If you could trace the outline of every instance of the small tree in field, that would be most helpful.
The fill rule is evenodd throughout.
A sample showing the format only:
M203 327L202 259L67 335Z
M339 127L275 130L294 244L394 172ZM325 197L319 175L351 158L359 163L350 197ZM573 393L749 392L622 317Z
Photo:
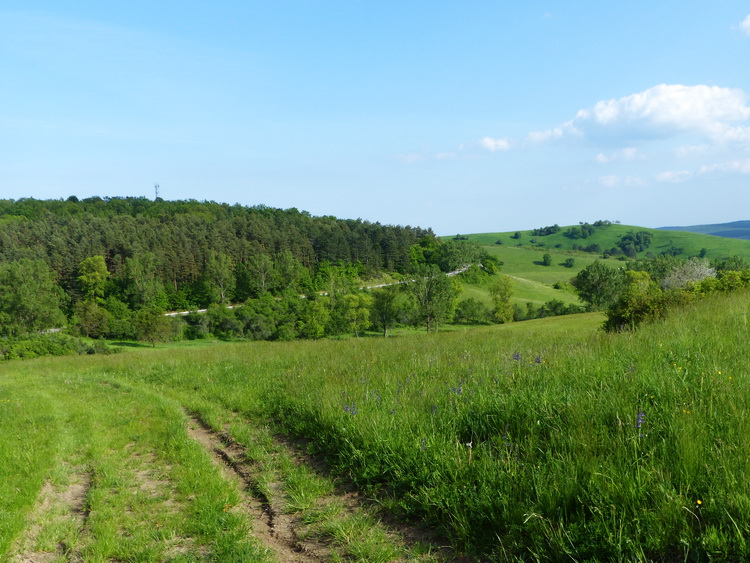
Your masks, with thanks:
M617 300L625 283L623 270L610 268L598 260L579 272L571 281L580 298L589 304L589 308L593 310L600 310L606 308Z
M388 286L381 289L374 290L372 294L373 300L371 310L371 320L373 327L383 331L383 337L388 337L388 330L394 327L403 310L402 295L398 286Z
M72 321L79 331L87 337L98 338L102 336L108 332L111 315L108 311L93 300L86 300L76 304Z
M164 315L164 311L157 307L148 307L138 311L135 316L134 322L134 326L138 339L151 343L153 347L159 342L165 342L171 337L171 322L169 318Z
M371 295L363 293L351 293L344 296L345 312L345 317L350 328L356 337L370 326L370 310L372 306L373 300Z
M412 298L415 319L418 324L424 324L429 332L437 332L440 323L448 320L452 317L456 304L456 300L460 292L460 285L454 284L452 279L443 274L436 265L431 265L419 269L413 282L408 285L408 290Z
M498 279L490 288L490 294L493 304L492 316L494 321L498 323L504 323L512 321L514 317L514 309L511 303L514 282L509 276L501 275Z

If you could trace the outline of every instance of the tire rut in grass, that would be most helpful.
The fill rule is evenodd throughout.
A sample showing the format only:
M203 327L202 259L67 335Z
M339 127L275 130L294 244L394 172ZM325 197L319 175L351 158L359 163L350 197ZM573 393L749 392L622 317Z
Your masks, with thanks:
M15 563L45 563L63 558L72 562L82 561L81 548L87 534L89 512L87 497L92 481L91 473L80 471L73 473L65 486L58 486L49 481L45 482L39 494L38 501L30 516L30 525L17 543L16 554L9 560ZM57 534L50 535L47 530L58 530Z
M247 463L243 448L224 432L219 433L211 429L200 419L190 415L187 428L189 436L203 446L211 455L215 463L220 466L225 477L239 483L243 491L243 511L253 520L253 532L276 556L280 561L305 563L325 561L329 559L330 551L326 545L301 540L296 533L299 523L296 518L285 513L273 504L266 494L261 491L256 475L257 469L251 463Z
M327 463L308 452L309 440L277 433L273 436L275 441L280 444L292 455L296 463L313 468L319 474L331 478L336 484L334 496L337 501L342 503L346 512L355 513L363 508L368 510L378 521L379 525L398 538L401 543L407 546L428 546L431 554L430 560L457 563L464 563L470 560L461 556L456 553L445 538L432 529L427 528L415 522L407 522L385 509L375 500L366 498L351 481L338 477L334 478Z

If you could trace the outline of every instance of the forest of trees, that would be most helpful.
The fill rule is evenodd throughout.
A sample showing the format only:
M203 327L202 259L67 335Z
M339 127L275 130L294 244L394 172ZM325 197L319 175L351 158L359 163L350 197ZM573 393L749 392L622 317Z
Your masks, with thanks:
M16 338L63 326L89 338L139 339L154 342L178 337L199 338L209 335L261 339L315 338L346 333L358 335L371 325L386 333L395 322L422 324L432 331L454 313L456 288L442 282L445 273L468 264L481 264L480 274L496 272L498 263L470 243L438 240L430 229L312 216L306 212L193 201L153 201L142 198L89 198L81 200L73 197L63 200L0 200L0 337ZM421 281L402 291L361 292L359 282L386 273L396 278L418 274ZM168 317L166 311L192 311L208 308L207 314ZM231 310L229 304L243 304Z

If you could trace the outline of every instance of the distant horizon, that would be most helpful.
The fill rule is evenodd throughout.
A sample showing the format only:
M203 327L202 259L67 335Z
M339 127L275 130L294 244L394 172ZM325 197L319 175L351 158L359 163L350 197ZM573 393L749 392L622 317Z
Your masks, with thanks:
M0 9L0 53L4 62L4 102L0 111L0 197L53 199L111 193L150 198L156 182L164 199L220 200L233 204L305 209L312 214L432 228L436 232L510 230L556 222L574 224L586 217L610 217L641 226L730 222L736 209L750 208L750 72L750 6L737 0L718 3L701 0L604 4L587 0L565 5L478 0L467 5L441 0L427 4L388 1L370 5L334 1L321 4L292 0L274 4L238 3L208 5L132 0L125 11L117 4L92 4L75 0L6 1Z

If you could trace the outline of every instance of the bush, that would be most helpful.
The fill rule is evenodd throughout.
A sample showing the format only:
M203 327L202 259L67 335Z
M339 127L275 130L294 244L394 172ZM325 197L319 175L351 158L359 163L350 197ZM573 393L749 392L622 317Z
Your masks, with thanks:
M635 271L626 271L625 276L625 289L617 301L607 311L607 319L604 325L605 330L610 331L633 329L644 321L651 320L664 316L668 300L647 272Z
M43 356L53 356L99 354L107 354L112 353L112 349L108 348L103 342L94 342L90 343L83 340L59 333L32 336L28 338L16 339L8 339L0 341L0 359L4 360L23 359L30 359Z
M467 324L471 325L478 324L488 324L491 322L492 314L491 310L485 304L474 298L468 298L459 302L454 315L454 322L461 324Z

